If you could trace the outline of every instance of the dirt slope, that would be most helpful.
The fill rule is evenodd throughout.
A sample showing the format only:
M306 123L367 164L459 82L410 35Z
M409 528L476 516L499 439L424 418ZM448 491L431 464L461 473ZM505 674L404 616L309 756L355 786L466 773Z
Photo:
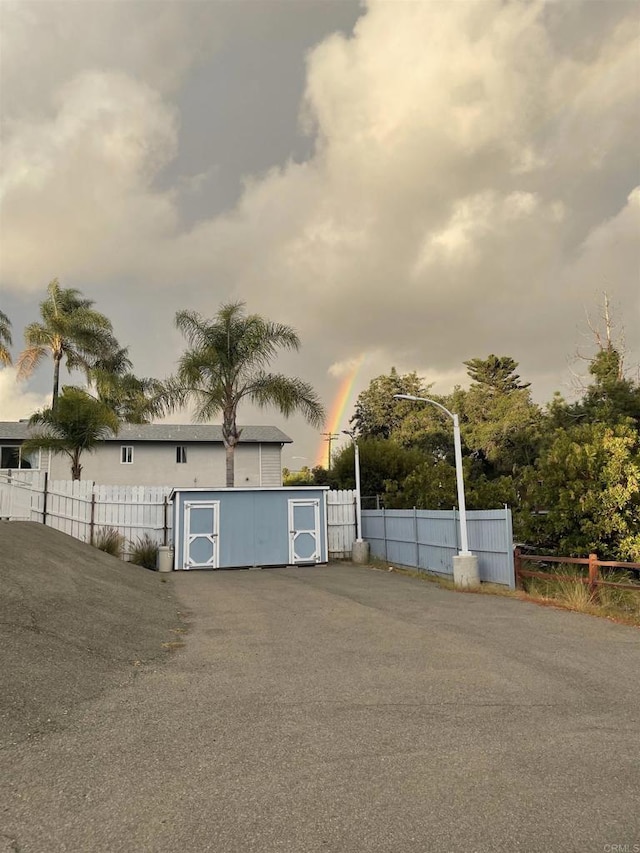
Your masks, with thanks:
M63 726L66 713L77 703L93 698L114 685L132 679L146 665L161 660L168 654L162 644L177 639L171 630L180 624L170 576L162 575L123 562L66 535L36 523L0 521L0 681L0 744L20 740L51 728Z

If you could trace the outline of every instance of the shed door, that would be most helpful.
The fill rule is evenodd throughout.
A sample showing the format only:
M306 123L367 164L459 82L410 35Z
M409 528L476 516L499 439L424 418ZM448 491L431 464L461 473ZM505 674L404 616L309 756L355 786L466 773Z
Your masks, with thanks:
M318 499L289 499L288 505L290 543L289 548L289 558L290 564L321 562L320 535L320 508Z
M205 502L185 502L185 530L183 564L184 569L199 568L218 568L219 562L219 501L209 501Z

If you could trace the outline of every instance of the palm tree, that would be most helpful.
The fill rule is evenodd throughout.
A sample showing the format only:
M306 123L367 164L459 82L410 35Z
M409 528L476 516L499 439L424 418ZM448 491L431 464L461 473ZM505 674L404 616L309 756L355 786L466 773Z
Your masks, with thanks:
M83 452L92 452L99 442L118 433L119 421L117 416L109 407L93 398L84 390L72 387L65 387L57 400L56 408L45 409L35 413L30 419L30 424L43 426L44 429L35 433L22 444L23 452L28 453L37 450L50 450L55 454L66 454L71 462L71 475L73 480L80 480L82 468L80 461Z
M96 398L111 408L118 416L120 420L128 423L141 424L148 423L153 416L160 413L161 407L155 401L159 399L163 385L158 379L136 377L131 371L132 363L128 355L128 348L119 348L105 358L96 360L87 371L87 379Z
M195 401L194 419L200 422L209 421L218 413L222 412L222 432L226 455L226 485L234 487L234 453L241 436L236 420L239 403L246 400L260 407L274 406L286 417L299 410L311 425L322 426L325 414L317 395L309 383L264 370L280 349L299 350L300 342L296 332L286 325L271 322L257 315L246 315L243 302L223 304L213 320L207 320L194 311L181 311L176 314L176 325L188 341L189 347L179 360L177 374L165 383L165 408L170 409L184 405L190 398Z
M7 315L0 311L0 364L9 365L13 362L8 347L12 345L11 327L11 323Z
M24 332L26 347L18 359L18 379L28 378L47 355L51 354L54 366L53 381L52 410L56 408L58 396L61 361L65 357L67 369L89 369L94 359L107 357L118 347L112 332L112 326L108 318L93 309L93 301L82 298L78 290L61 288L56 278L47 287L47 299L40 304L41 322L29 323Z

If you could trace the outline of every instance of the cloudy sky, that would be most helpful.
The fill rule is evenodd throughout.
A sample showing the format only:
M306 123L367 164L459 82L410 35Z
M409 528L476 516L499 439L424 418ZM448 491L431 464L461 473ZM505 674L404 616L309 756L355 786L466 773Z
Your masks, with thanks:
M541 402L557 388L569 395L571 355L587 347L585 310L596 316L605 289L625 330L630 364L640 361L640 5L634 0L544 2L437 0L253 0L120 0L103 2L0 0L2 172L0 236L0 308L13 319L16 355L24 324L35 318L48 281L57 276L63 286L78 288L112 319L121 343L129 345L138 374L161 376L171 372L182 342L172 323L176 309L191 308L211 317L223 301L243 299L252 310L296 327L304 343L300 354L277 365L314 383L330 410L342 383L341 365L360 364L351 399L381 372L415 369L444 392L465 379L463 360L492 352L513 356ZM0 370L0 420L25 416L47 399L48 368L18 387L12 369ZM244 410L242 421L279 424L296 442L284 457L294 467L316 462L319 434L295 419Z

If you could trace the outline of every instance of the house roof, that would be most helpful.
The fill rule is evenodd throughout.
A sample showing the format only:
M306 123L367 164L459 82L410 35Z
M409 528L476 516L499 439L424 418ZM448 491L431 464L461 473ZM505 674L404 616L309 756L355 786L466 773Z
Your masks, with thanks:
M202 425L161 423L140 425L128 424L121 425L118 435L104 440L109 441L126 442L143 441L179 443L200 442L222 443L222 429L220 425L200 424ZM275 426L241 426L241 436L240 443L292 443L292 439ZM31 430L27 421L0 422L0 442L10 440L23 440L29 437Z

